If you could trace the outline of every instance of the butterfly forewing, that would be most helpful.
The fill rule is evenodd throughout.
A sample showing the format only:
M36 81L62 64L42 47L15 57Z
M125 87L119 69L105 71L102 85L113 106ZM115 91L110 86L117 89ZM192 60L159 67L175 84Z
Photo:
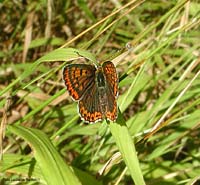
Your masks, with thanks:
M87 89L88 88L92 85L91 84L95 79L95 73L96 69L95 67L91 65L79 64L69 64L71 65L67 65L63 70L63 78L68 91L69 91L70 96L75 100L80 100Z
M106 93L108 97L107 100L107 110L105 114L106 118L110 120L111 121L115 121L117 118L117 114L118 112L117 107L117 103L116 99L118 95L118 78L117 74L116 69L113 63L109 61L105 62L104 62L102 66L106 80Z
M113 63L109 61L105 61L107 62L104 62L102 66L104 72L104 76L105 75L108 88L109 88L115 97L119 96L118 95L118 78L116 69Z

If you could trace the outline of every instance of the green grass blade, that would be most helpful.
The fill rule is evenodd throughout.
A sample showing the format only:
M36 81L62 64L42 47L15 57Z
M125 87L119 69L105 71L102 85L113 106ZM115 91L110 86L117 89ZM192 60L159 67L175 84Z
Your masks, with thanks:
M136 185L143 185L145 184L142 173L140 167L134 144L133 143L132 139L126 126L124 126L114 123L110 123L110 129L112 134L124 160L131 174L131 176Z
M80 182L68 165L66 164L50 141L43 132L40 131L35 129L27 128L20 126L8 126L9 130L14 133L25 139L30 145L34 152L34 156L41 169L42 172L45 180L46 180L47 184L52 185L58 184L62 185L76 185L81 184Z

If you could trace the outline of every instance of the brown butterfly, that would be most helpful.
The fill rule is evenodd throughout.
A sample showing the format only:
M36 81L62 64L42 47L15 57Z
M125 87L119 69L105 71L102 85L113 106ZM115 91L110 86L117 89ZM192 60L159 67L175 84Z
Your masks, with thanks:
M80 116L85 122L92 123L100 121L107 119L111 121L115 121L117 117L117 101L116 101L118 94L118 76L114 64L109 61L105 61L102 65L96 66L88 64L70 64L64 67L63 72L63 79L69 93L73 100L78 101L78 107Z

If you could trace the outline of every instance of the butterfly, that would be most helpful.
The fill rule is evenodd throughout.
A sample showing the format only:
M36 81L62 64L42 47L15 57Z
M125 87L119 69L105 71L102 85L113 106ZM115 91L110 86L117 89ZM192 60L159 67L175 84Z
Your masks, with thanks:
M118 77L116 69L114 65L111 61L106 61L101 65L97 66L90 64L72 64L66 65L63 69L63 79L69 93L73 100L78 102L78 109L80 116L85 122L90 123L94 123L106 119L112 121L116 121L118 112L117 107L118 85Z

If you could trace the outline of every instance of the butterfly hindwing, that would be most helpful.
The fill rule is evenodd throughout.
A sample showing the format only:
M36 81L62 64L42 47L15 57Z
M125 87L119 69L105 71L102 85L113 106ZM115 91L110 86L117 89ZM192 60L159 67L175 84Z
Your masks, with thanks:
M101 109L99 100L98 89L94 81L90 87L89 87L87 91L83 96L83 97L79 102L78 104L79 108L79 113L81 117L84 121L92 123L102 120L103 117Z
M117 107L117 103L116 98L111 91L111 89L107 88L106 91L107 97L108 95L107 102L107 106L105 116L108 120L112 121L116 121L118 113Z

